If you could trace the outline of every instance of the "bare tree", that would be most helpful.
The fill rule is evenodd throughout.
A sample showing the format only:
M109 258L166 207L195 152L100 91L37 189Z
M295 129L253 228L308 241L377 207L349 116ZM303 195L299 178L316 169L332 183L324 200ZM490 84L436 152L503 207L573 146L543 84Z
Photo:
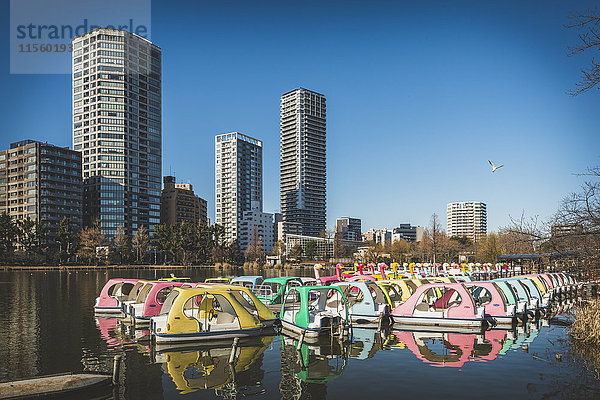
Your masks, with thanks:
M150 247L149 244L149 237L148 232L142 224L138 229L132 240L133 246L136 252L136 260L138 263L142 261L148 252Z
M583 12L572 13L569 18L570 22L565 26L568 28L576 28L579 32L579 42L573 46L568 48L568 56L579 55L587 50L600 50L600 11L597 9L590 9ZM580 81L576 83L575 88L568 91L571 96L576 96L593 88L600 83L600 64L592 57L589 66L581 69L581 74Z
M259 262L264 261L265 255L263 250L263 246L262 239L258 233L258 230L256 226L254 226L251 233L251 239L245 253L245 256L247 260L252 262L257 261Z
M116 231L116 233L113 239L113 244L115 247L119 256L120 263L127 262L131 253L131 239L124 231L123 226L119 226Z
M433 259L433 263L436 263L436 257L438 253L441 239L442 239L442 236L445 236L445 232L442 231L441 225L438 219L438 215L434 213L431 218L430 225L431 247L431 251Z
M80 232L80 241L81 245L77 255L97 265L99 260L104 254L104 247L106 239L102 233L97 223L93 225L85 228Z

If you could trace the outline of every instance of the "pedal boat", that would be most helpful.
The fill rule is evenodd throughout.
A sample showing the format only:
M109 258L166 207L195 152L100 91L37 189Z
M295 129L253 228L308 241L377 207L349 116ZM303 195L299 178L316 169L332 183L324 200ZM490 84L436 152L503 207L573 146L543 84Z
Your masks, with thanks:
M194 287L205 287L229 290L232 295L249 313L256 317L267 327L272 327L278 323L278 318L264 303L259 300L250 288L243 286L219 284L217 285L208 283L199 283Z
M95 301L94 308L95 313L100 314L106 314L121 315L121 306L120 302L128 296L133 288L138 283L139 279L112 278L106 283Z
M352 323L365 327L379 327L380 325L387 326L392 323L390 315L392 307L391 301L387 293L375 282L339 282L330 286L334 287L338 287L342 290L347 302L349 313Z
M527 309L527 301L520 300L518 295L508 283L501 281L496 280L492 281L501 293L506 302L507 305L515 307L515 315L517 318L517 324L524 324L532 316L532 312ZM464 284L468 287L469 283ZM490 282L489 280L484 282Z
M174 287L192 287L192 284L182 282L156 281L146 283L137 296L135 302L127 304L124 310L125 318L136 327L142 328L149 326L150 318L159 314L165 300Z
M241 277L236 277L231 280L230 284L232 285L248 287L250 289L254 291L263 283L263 276L239 276Z
M392 311L392 315L395 326L403 326L436 328L438 327L480 329L486 328L488 323L484 314L484 307L477 307L471 294L462 283L435 283L433 284L424 284L418 287L411 297Z
M486 315L491 316L495 322L494 328L506 328L511 329L518 323L516 304L509 304L503 293L494 281L484 281L482 282L471 282L465 285L472 295L478 307L484 307Z
M213 278L208 278L204 280L204 283L208 283L225 284L230 284L231 282L231 278L217 277Z
M286 295L280 314L280 319L283 332L289 335L302 335L307 342L317 342L319 337L337 335L343 337L347 332L350 322L347 302L340 287L332 286L303 286L291 288Z
M238 338L261 335L267 330L265 325L238 302L232 291L224 288L219 288L215 285L210 287L184 288L174 288L165 301L160 314L151 318L150 327L152 337L155 343L182 342L189 342L219 339Z
M503 278L495 279L494 282L505 282L515 293L517 297L519 302L525 302L527 306L527 312L532 319L540 316L542 312L542 308L539 303L538 299L533 297L525 284L521 282L522 279L518 277L511 278Z
M301 278L291 277L278 277L276 278L268 278L264 280L261 286L259 286L255 293L259 300L261 300L264 304L269 305L281 304L287 291L292 287L304 286Z

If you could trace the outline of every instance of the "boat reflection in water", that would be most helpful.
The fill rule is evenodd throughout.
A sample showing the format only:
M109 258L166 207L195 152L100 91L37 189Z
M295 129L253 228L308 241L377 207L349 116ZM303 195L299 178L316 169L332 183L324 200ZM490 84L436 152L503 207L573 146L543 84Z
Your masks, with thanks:
M391 332L396 339L388 340L385 346L390 346L409 349L416 357L424 362L437 367L454 367L459 368L469 361L490 361L496 359L501 352L509 334L507 330L492 330L477 334L473 334L442 332L425 332L397 331Z
M255 338L241 340L237 348L234 363L228 364L232 350L232 341L212 342L194 346L187 345L162 345L153 349L153 362L162 364L163 371L169 375L181 395L201 389L214 389L217 396L228 398L235 398L239 395L247 395L263 393L265 390L260 382L264 379L264 372L261 368L264 351L270 346L273 340L273 336L264 336Z
M363 328L353 328L352 333L352 341L350 348L349 356L352 358L361 359L368 359L374 357L376 352L383 349L390 334L384 330L380 331L375 329Z
M108 348L111 349L119 348L124 346L131 347L136 347L137 343L134 337L133 338L122 329L123 327L119 319L115 317L99 316L95 317L96 325L100 333L101 338L106 342Z
M283 399L314 398L326 398L327 383L341 376L348 361L349 341L341 341L336 338L321 338L318 342L309 344L303 343L299 346L297 340L281 334L281 364L282 378L280 384L280 391Z

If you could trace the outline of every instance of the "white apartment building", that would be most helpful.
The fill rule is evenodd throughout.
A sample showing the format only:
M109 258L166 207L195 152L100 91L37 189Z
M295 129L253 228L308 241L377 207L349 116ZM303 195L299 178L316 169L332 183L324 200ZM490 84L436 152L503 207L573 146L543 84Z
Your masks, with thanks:
M482 202L470 201L465 202L456 202L447 204L447 234L450 238L454 236L461 237L467 237L473 241L477 241L480 236L487 234L487 213L486 204Z
M117 227L122 226L127 233L134 234L142 224L152 233L155 225L160 224L161 168L161 49L146 39L123 30L98 28L73 38L72 83L73 149L82 152L82 170L84 186L83 203L83 221L85 226L98 221L103 234L110 238L116 233Z
M224 227L226 240L229 242L240 239L240 223L246 211L253 211L253 204L260 213L263 205L262 184L262 141L258 140L237 132L234 132L215 136L215 223Z
M275 238L273 214L271 213L265 213L260 210L258 202L252 202L253 208L249 211L244 211L239 225L239 240L240 248L244 251L246 250L252 239L252 233L255 227L258 235L262 243L263 250L267 255L271 252L274 246Z

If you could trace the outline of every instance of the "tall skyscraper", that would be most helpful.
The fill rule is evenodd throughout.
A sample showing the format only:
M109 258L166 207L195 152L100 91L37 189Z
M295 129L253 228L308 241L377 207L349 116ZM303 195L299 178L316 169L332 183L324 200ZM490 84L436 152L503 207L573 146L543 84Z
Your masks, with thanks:
M450 237L467 237L473 241L477 241L479 237L487 233L487 215L486 204L482 202L469 201L467 202L456 202L447 204L447 235Z
M39 221L47 231L50 238L55 239L60 221L64 218L69 218L76 228L81 227L82 217L82 202L81 154L73 150L31 140L24 140L11 144L8 150L0 151L0 214L6 213L16 220L29 219L33 221Z
M289 234L292 229L296 231L300 225L301 235L312 236L318 236L326 227L326 99L324 95L302 88L298 88L282 95L280 109L281 156L280 161L280 197L284 231Z
M122 226L127 233L135 233L142 224L152 233L155 225L160 223L161 161L161 49L149 41L137 35L122 30L98 28L73 38L72 82L73 86L73 149L82 152L84 188L84 225L98 221L102 232L110 238L115 234L117 227Z
M262 213L263 200L262 187L262 141L258 140L237 132L234 132L215 136L215 223L224 227L226 239L230 242L240 238L240 222L245 211L257 210Z

